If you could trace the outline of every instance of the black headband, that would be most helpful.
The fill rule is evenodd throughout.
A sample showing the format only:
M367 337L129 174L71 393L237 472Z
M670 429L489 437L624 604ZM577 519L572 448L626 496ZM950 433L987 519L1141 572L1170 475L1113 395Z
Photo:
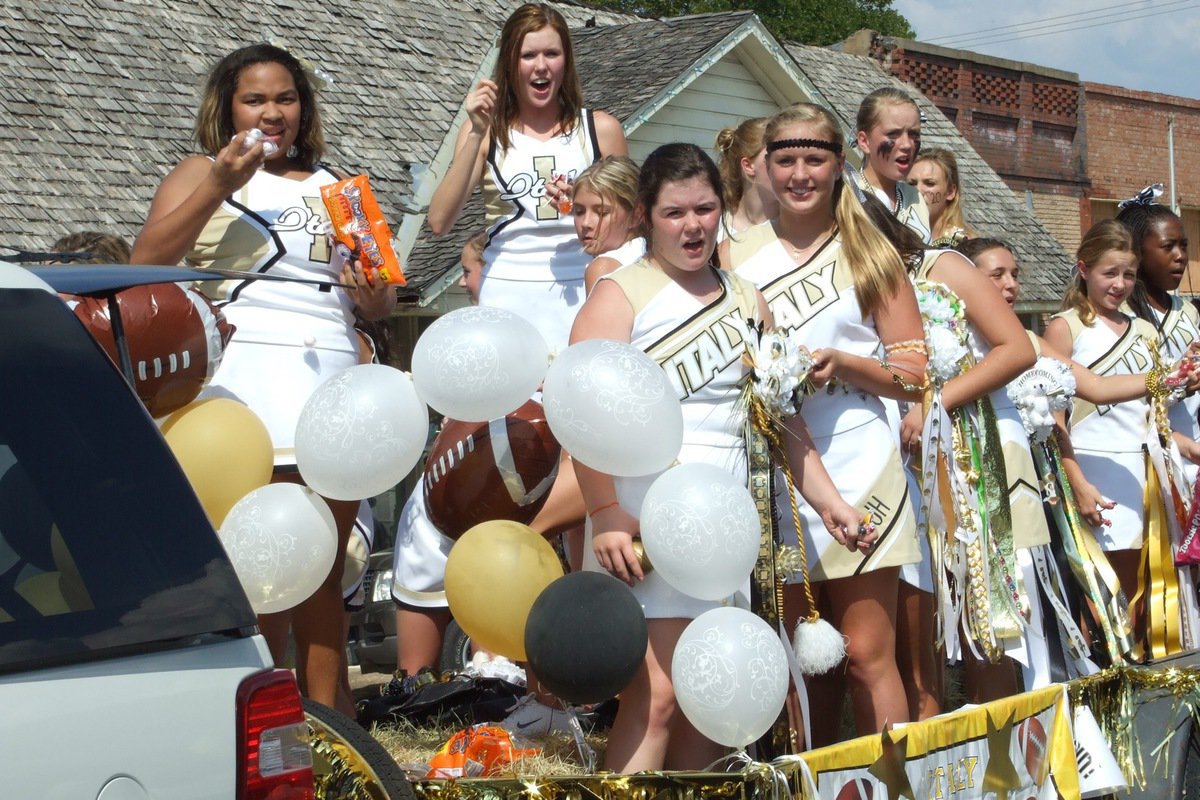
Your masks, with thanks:
M818 139L798 138L791 139L781 139L770 142L766 147L766 152L768 155L779 149L798 147L810 147L824 149L839 155L841 155L843 149L841 143Z

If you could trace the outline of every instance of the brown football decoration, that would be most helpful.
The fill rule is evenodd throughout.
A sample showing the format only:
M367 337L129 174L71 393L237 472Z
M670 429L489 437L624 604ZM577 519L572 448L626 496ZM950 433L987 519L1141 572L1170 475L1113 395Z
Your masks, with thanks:
M1028 775L1036 782L1040 783L1045 780L1042 771L1047 760L1048 738L1044 726L1036 717L1029 717L1017 726L1017 735L1019 750L1024 756L1026 770Z
M424 470L424 492L430 521L446 536L455 539L477 524L492 520L509 520L525 524L530 523L544 505L557 473L561 449L549 428L541 405L532 399L505 417L487 422L465 422L447 419L434 442Z
M221 311L197 290L168 283L132 287L118 292L116 298L134 375L134 389L153 417L160 418L190 403L216 370L233 331ZM69 295L63 295L64 300L114 362L119 364L107 299Z
M874 791L871 779L863 777L859 777L853 779L841 787L835 796L835 800L872 800Z

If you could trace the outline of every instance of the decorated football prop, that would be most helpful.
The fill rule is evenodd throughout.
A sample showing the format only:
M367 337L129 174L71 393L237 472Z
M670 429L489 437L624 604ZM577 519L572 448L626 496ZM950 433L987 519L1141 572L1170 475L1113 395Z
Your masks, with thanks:
M1019 750L1023 755L1027 774L1036 782L1040 783L1044 781L1043 768L1047 760L1048 739L1044 726L1036 717L1029 717L1018 725L1016 732Z
M163 417L191 402L216 370L233 330L222 314L197 290L168 283L132 287L118 292L116 297L134 374L134 389L153 417ZM64 295L67 304L114 362L119 364L107 299Z
M550 431L540 404L531 400L505 417L486 422L464 422L447 419L432 447L424 472L424 489L429 518L444 535L455 539L479 523L492 520L506 520L528 524L542 508L557 474L561 448Z
M841 787L836 795L834 800L873 800L874 794L874 787L871 779L864 777L856 777Z

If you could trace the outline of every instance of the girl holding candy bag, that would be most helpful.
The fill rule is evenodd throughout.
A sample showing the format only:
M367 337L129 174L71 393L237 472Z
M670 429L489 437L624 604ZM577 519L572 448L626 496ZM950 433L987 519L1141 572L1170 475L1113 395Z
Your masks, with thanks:
M361 362L360 339L355 330L355 310L366 320L385 319L397 301L392 287L338 253L330 240L321 188L340 179L319 163L325 148L316 96L317 79L286 49L259 43L227 54L210 72L196 121L196 138L204 154L187 157L164 179L155 196L146 222L134 246L131 263L195 265L343 283L356 288L322 292L316 285L283 281L230 281L217 285L215 298L236 330L220 367L200 397L230 396L247 404L267 425L275 451L275 481L300 482L295 466L294 435L303 403L325 379ZM346 545L360 502L329 500L340 538L335 563L321 588L292 611L301 691L316 701L335 707L344 641L341 578ZM277 662L283 660L288 615L266 615L260 620Z
M565 348L575 312L584 300L584 272L591 259L578 243L570 211L570 182L601 156L627 155L627 146L621 126L611 114L584 108L569 32L561 14L548 6L529 3L515 10L503 27L494 79L480 81L465 98L468 120L459 133L451 165L431 199L428 215L429 225L438 236L451 230L476 186L480 187L487 210L488 237L479 305L506 308L530 321L543 335L552 352Z

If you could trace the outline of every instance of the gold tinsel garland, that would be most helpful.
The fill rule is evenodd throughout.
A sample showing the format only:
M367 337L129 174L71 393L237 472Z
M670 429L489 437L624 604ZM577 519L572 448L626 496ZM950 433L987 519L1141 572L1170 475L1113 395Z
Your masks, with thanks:
M1130 785L1145 788L1147 774L1142 756L1143 751L1135 722L1137 706L1146 702L1146 698L1137 699L1136 693L1150 691L1172 696L1185 707L1194 724L1200 724L1200 671L1176 668L1123 666L1111 668L1076 680L1067 685L1072 706L1083 704L1091 708L1120 768ZM1156 757L1151 769L1160 769L1165 776L1169 768L1166 756L1169 743L1177 731L1172 725L1150 751Z

